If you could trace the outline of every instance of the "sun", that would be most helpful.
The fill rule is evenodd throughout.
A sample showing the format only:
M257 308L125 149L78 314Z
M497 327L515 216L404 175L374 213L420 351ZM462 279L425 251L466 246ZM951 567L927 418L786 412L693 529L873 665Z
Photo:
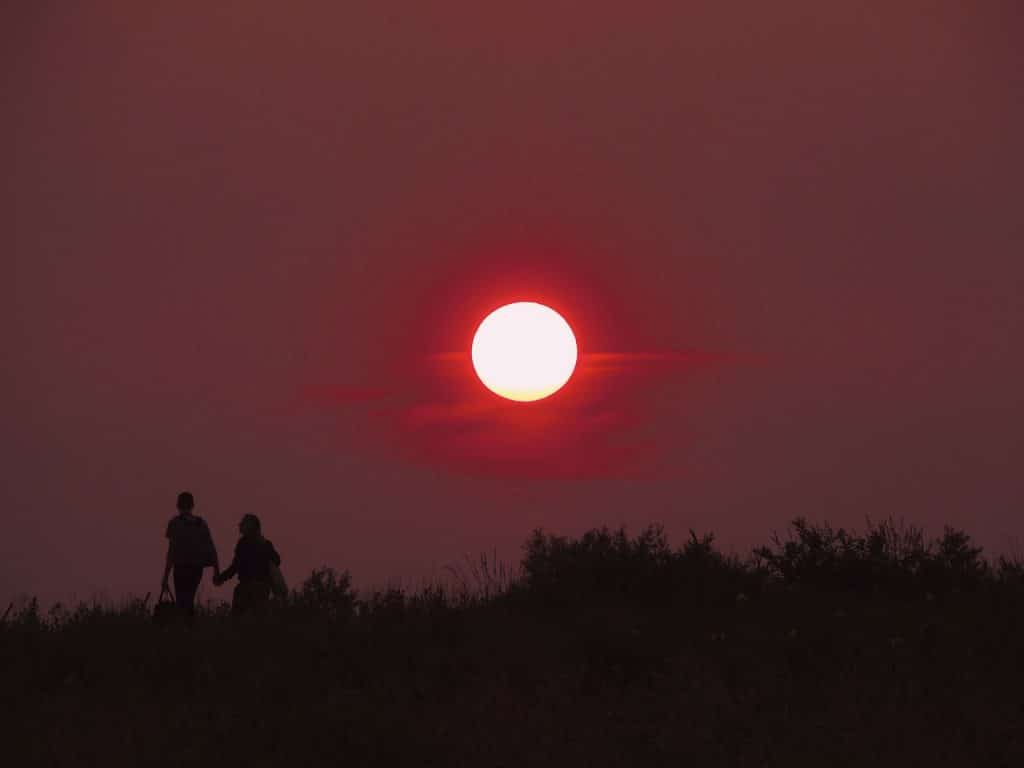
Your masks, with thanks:
M514 401L531 402L550 396L565 385L574 372L578 355L576 339L571 327L559 313L547 306L533 302L518 302L505 305L490 313L477 328L472 344L472 362L477 375L486 387L500 396Z

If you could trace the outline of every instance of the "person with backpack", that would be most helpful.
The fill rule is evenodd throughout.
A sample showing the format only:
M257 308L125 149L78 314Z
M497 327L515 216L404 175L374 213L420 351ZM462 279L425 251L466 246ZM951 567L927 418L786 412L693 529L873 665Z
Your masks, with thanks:
M281 558L271 542L262 536L260 519L254 514L245 514L239 524L240 537L236 546L233 560L229 567L214 577L214 584L219 586L237 574L239 581L233 592L232 615L237 615L260 612L268 602L275 583L281 579L279 569Z
M178 514L168 522L165 535L169 543L161 585L163 593L169 591L169 577L173 570L175 592L174 596L178 611L191 621L195 613L195 598L205 567L213 566L215 583L220 571L217 552L207 522L193 513L195 503L193 495L187 491L178 494L177 505Z

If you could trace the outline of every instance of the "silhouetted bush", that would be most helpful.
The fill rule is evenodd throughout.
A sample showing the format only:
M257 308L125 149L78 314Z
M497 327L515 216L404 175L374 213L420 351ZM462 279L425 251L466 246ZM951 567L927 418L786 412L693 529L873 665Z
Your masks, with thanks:
M536 529L525 544L522 563L523 587L535 600L557 610L579 612L592 602L627 604L628 610L652 613L682 610L689 606L699 606L734 601L738 593L759 593L763 587L765 574L715 550L713 533L699 537L691 528L689 541L680 549L671 549L661 525L651 525L631 539L622 527L614 532L605 528L590 530L577 539L548 535Z
M1024 560L1019 556L1008 557L1001 554L997 560L993 575L997 582L1003 585L1024 586Z
M921 586L933 592L947 592L951 590L975 590L988 573L988 564L981 558L982 548L970 546L970 536L963 531L945 525L943 536L935 541L936 552L929 550L928 555L924 558L918 575Z
M773 546L755 547L754 558L772 575L785 583L832 591L872 593L884 590L891 594L945 593L955 589L974 589L987 574L987 565L981 558L981 547L970 547L970 538L965 532L946 526L942 537L931 544L925 545L922 529L912 526L898 525L891 519L873 526L868 518L866 535L858 536L843 529L833 530L829 522L814 526L801 516L793 520L789 541L782 542L777 533L772 535Z
M526 544L522 567L527 588L539 592L556 591L566 594L578 594L594 591L604 593L617 591L628 594L651 588L655 579L664 572L672 556L662 527L651 525L631 540L623 527L613 533L606 528L592 530L575 540L546 534L536 529Z
M328 567L312 570L311 574L298 589L292 591L290 598L292 605L298 609L318 614L335 621L347 621L354 615L357 597L351 588L351 577L348 571L338 572Z

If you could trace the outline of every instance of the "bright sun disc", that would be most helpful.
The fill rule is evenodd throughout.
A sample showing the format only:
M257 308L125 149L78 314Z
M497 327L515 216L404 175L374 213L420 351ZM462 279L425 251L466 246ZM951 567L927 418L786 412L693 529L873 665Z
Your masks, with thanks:
M472 345L472 360L477 375L488 389L507 399L523 402L535 401L549 396L564 386L574 371L577 360L577 344L572 330L562 316L547 306L532 302L517 302L500 307L485 318L476 331Z

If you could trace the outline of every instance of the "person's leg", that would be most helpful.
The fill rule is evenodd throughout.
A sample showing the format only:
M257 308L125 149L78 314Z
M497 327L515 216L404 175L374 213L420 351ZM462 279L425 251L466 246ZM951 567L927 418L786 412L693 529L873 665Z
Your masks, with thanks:
M245 613L247 607L246 602L246 588L242 583L238 583L233 590L232 611L232 615L237 617Z
M188 621L194 617L195 609L194 603L196 593L202 577L203 568L195 566L175 566L174 571L175 593L177 605Z

